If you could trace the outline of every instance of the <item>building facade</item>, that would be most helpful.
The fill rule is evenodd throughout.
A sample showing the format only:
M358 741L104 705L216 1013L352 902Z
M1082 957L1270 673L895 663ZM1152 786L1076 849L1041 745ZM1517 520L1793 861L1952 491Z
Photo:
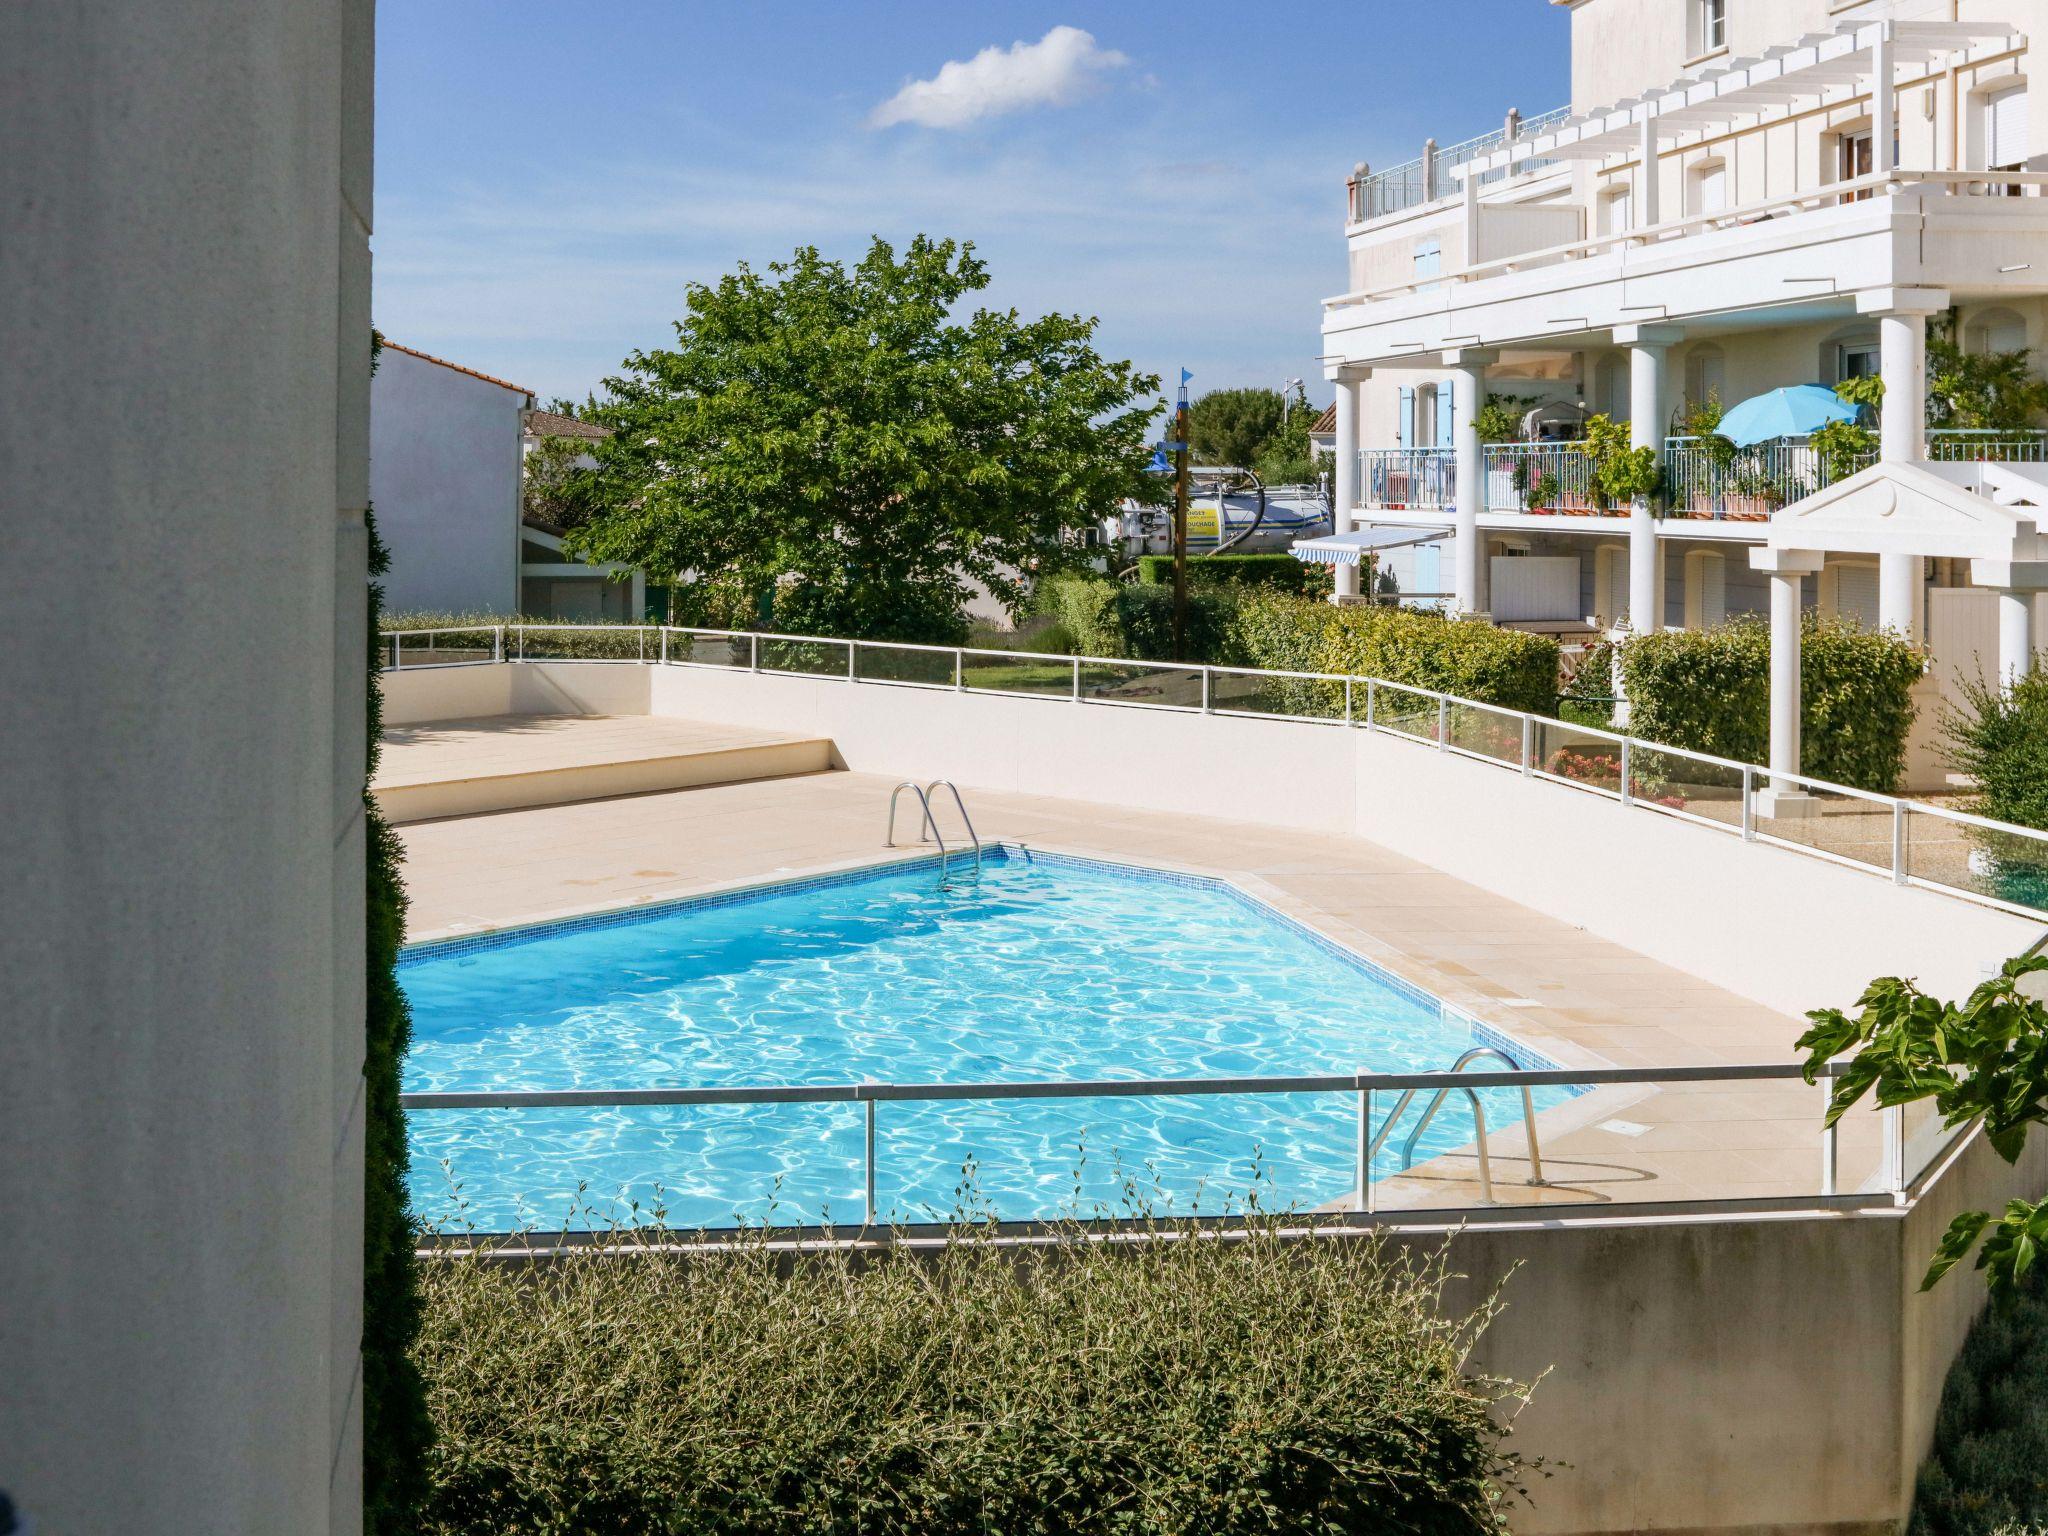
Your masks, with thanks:
M1500 126L1386 171L1359 165L1346 187L1349 290L1324 302L1322 350L1334 385L1338 524L1437 526L1457 532L1453 607L1500 622L1592 632L1700 625L1771 607L1774 581L1796 581L1798 602L1925 639L1953 671L1984 645L2030 655L2037 602L2030 573L1972 568L1969 540L1879 550L1885 538L1845 539L1795 574L1771 571L1772 527L1849 473L1869 519L1879 498L1911 499L1931 482L1898 475L1903 464L1985 497L2032 507L2048 453L2041 431L1959 430L1926 420L1925 356L1931 330L1976 353L2041 348L2048 336L2048 176L2033 171L2048 133L2048 71L2030 71L2030 37L2048 35L2048 5L2031 0L1554 0L1571 27L1572 102L1533 118L1470 111ZM1874 373L1885 385L1871 466L1830 464L1798 436L1747 447L1731 468L1695 430L1701 407ZM1630 446L1654 450L1665 472L1662 494L1622 503L1601 495L1579 446L1593 416L1627 424ZM1500 441L1480 441L1480 410L1491 396L1518 425ZM1340 598L1357 590L1356 568L1339 568Z

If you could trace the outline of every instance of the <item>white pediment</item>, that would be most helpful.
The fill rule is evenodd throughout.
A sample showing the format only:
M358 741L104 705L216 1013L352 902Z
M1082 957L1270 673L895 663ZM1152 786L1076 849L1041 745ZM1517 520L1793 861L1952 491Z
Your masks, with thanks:
M1905 554L1991 560L2037 559L2037 526L2048 521L2048 465L1935 464L1879 463L1778 511L1771 519L1767 542L1772 549L1803 549L1839 553Z

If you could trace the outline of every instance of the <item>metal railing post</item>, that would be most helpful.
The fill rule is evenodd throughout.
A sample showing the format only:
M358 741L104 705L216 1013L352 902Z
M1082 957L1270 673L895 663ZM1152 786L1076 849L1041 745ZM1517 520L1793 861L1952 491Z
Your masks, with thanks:
M1631 739L1624 737L1621 744L1620 767L1620 803L1625 807L1632 805L1631 772Z
M1212 668L1205 665L1201 669L1201 710L1204 714L1212 712Z
M1892 824L1892 870L1895 883L1902 886L1908 883L1906 864L1906 832L1905 825L1906 807L1903 801L1894 798Z
M392 671L402 670L402 632L393 631L392 635L393 647L393 658Z
M494 638L493 659L494 663L502 663L504 659L504 625L494 626Z
M1521 745L1520 768L1524 777L1533 776L1533 749L1534 721L1532 716L1524 714L1521 721Z
M1079 702L1081 698L1081 665L1079 657L1074 657L1071 663L1071 697L1073 701Z
M760 668L759 649L759 634L749 632L749 667L750 671L758 672Z
M953 686L956 691L964 691L964 669L963 665L964 653L956 648L953 653Z
M876 1128L877 1100L869 1097L865 1102L864 1157L864 1210L867 1225L877 1225L878 1217L876 1206Z
M1447 750L1449 738L1449 723L1448 716L1449 700L1447 695L1438 695L1437 743L1440 750Z
M1883 1141L1887 1186L1897 1202L1901 1201L1906 1189L1904 1105L1895 1104L1884 1109Z
M1757 835L1755 817L1752 769L1747 765L1743 765L1741 779L1741 835L1745 841L1754 841Z
M1348 726L1354 723L1353 679L1348 676L1344 680L1344 720Z
M526 625L521 623L516 626L517 659L523 662L525 658Z
M1372 1128L1374 1089L1366 1088L1359 1091L1355 1164L1358 1183L1354 1207L1357 1212L1369 1214L1375 1209L1371 1182Z
M847 644L847 677L850 682L859 682L857 667L857 655L860 642L849 640Z
M1376 724L1376 680L1368 678L1367 683L1367 700L1365 726L1369 730L1374 729Z
M660 636L659 661L664 666L668 664L668 650L669 628L664 625L659 632Z
M1838 1124L1825 1124L1822 1136L1821 1196L1830 1197L1837 1193L1839 1154ZM1822 1091L1822 1105L1824 1118L1831 1099L1834 1082L1832 1077L1824 1076L1818 1080Z

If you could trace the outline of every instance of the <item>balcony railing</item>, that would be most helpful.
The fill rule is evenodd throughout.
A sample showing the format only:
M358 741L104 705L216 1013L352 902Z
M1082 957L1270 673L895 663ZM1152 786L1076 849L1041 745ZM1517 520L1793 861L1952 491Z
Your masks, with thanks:
M1390 509L1451 507L1455 505L1455 450L1445 447L1367 450L1360 453L1359 485L1364 504Z
M1590 515L1602 511L1592 486L1592 459L1573 442L1488 444L1483 450L1486 475L1487 509L1494 511L1523 511L1569 515Z
M1350 216L1354 222L1367 221L1415 207L1457 190L1443 173L1449 167L1504 146L1522 136L1545 130L1571 116L1569 107L1560 107L1533 117L1512 119L1513 131L1507 126L1453 145L1438 147L1432 139L1420 157L1352 181ZM1554 160L1529 160L1514 167L1513 174L1520 175L1557 164ZM1481 184L1505 179L1509 172L1504 169L1486 173Z

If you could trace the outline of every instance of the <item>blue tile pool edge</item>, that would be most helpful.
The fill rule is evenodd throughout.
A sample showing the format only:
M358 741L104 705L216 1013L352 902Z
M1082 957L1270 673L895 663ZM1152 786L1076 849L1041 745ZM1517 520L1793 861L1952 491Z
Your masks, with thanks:
M1222 877L1033 848L1004 840L986 845L982 856L987 863L1015 862L1081 869L1107 878L1190 887L1220 893L1258 918L1284 926L1338 961L1418 1006L1436 1011L1439 1021L1463 1024L1474 1043L1504 1052L1520 1070L1562 1070L1562 1065L1526 1043L1426 990ZM876 880L939 863L941 855L935 850L859 865L498 929L406 944L396 960L400 970L428 961L523 945L575 932L626 926L688 912L751 904L783 896ZM1573 1096L1587 1090L1575 1086Z

